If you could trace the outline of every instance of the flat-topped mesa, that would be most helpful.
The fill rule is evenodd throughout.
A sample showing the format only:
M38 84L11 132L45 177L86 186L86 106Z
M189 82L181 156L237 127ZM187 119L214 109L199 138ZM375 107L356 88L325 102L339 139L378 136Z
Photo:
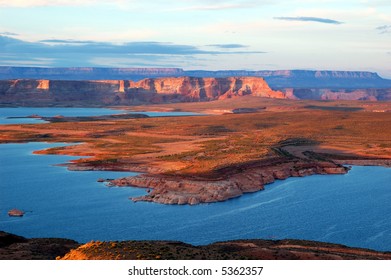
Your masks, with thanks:
M304 78L308 77L329 79L332 78L336 78L343 79L341 78L350 79L381 79L379 75L375 72L359 71L342 71L322 70L318 71L310 70L276 70L274 71L258 71L258 74L262 75L265 77L269 77L273 76L276 77L278 76L283 77L292 77L290 78L297 77Z
M130 105L156 103L179 102L209 101L247 95L260 96L274 98L290 98L290 95L279 91L273 91L268 85L263 78L257 77L202 78L186 77L170 78L149 78L136 82L129 80L98 80L90 81L48 80L0 80L0 103L6 103L32 105L37 104L43 105L48 104L67 104L67 103L88 105L92 104L97 105Z
M40 106L65 105L78 106L101 105L129 105L209 101L218 100L248 95L272 98L287 99L346 100L391 100L391 89L346 89L308 88L286 88L279 90L272 90L264 79L260 77L203 77L179 77L149 78L138 81L126 80L42 80L29 79L7 80L0 80L0 104L6 104L26 106ZM347 73L353 76L366 74L351 72ZM319 73L319 75L335 75L332 73Z
M285 94L281 92L272 90L262 77L240 77L218 78L206 78L184 77L180 77L178 78L167 78L145 79L138 82L131 82L127 91L130 93L141 92L145 91L145 92L169 95L179 95L184 97L185 101L206 101L229 98L237 96L251 95L275 98L287 98Z
M113 68L91 67L62 67L56 68L34 67L22 67L0 66L0 79L48 79L71 80L91 80L110 79L112 80L141 78L154 77L186 75L182 69L178 68Z

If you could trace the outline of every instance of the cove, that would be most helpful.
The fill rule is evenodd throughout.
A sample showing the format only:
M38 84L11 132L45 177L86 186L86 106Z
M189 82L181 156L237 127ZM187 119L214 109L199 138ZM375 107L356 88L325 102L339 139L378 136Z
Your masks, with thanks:
M118 114L128 113L141 114L145 114L151 117L178 116L186 116L203 115L198 113L190 112L151 112L135 111L119 110L104 108L93 108L65 107L67 108L55 107L18 107L12 108L6 107L4 108L0 108L0 124L25 124L46 123L43 120L34 118L25 118L28 116L36 115L44 117L52 117L57 115L61 115L67 117L75 117L96 116Z
M60 237L73 239L83 243L92 240L176 240L198 245L227 240L256 238L269 239L282 239L289 238L322 241L384 251L391 251L391 185L391 169L382 167L359 167L355 165L347 175L317 175L301 178L291 178L268 185L264 191L246 195L224 202L192 206L164 205L140 202L132 203L127 197L145 194L145 189L129 188L110 188L97 182L97 178L114 178L133 175L127 172L69 171L64 167L54 166L76 158L68 156L46 155L33 155L32 151L61 145L63 144L28 143L26 144L0 144L0 230L28 237ZM7 211L12 208L17 208L27 211L23 218L8 217Z

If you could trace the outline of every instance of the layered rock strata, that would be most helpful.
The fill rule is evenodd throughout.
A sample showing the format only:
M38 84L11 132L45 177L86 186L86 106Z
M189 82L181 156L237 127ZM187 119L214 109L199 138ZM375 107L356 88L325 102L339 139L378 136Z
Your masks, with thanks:
M136 82L129 80L108 80L86 81L51 80L0 80L0 102L4 104L25 105L30 105L39 104L40 106L57 104L86 105L126 105L159 103L182 102L210 101L248 95L276 98L292 98L283 92L272 90L268 85L263 78L257 77L204 78L182 77L177 78L149 78Z
M281 88L281 90L272 90L264 79L260 77L236 77L214 78L178 77L166 77L164 78L148 78L137 82L129 80L77 80L73 81L67 80L34 80L30 79L18 80L0 80L0 104L7 104L25 106L42 106L65 105L73 106L80 105L127 105L209 101L224 99L248 95L271 98L286 99L343 100L359 100L382 101L391 100L391 88L376 89L366 88L359 89L317 88Z
M277 159L273 161L262 162L236 168L241 172L236 172L231 170L221 177L217 179L197 178L159 175L147 174L143 174L133 177L127 177L111 181L109 185L122 186L132 186L152 189L152 191L144 196L131 198L134 201L142 201L155 202L165 204L188 204L193 205L201 203L208 203L222 201L241 196L245 193L255 192L264 189L264 186L273 182L277 179L282 180L291 177L301 177L316 174L344 174L348 171L347 167L329 162L301 161L302 160L286 161Z

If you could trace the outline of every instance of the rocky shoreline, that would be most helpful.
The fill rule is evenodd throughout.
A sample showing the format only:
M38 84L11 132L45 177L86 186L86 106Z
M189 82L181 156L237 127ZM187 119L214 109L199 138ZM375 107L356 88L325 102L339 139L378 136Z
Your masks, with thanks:
M266 160L258 162L246 164L221 170L218 178L195 178L170 175L152 174L142 174L132 177L126 177L110 181L107 185L123 187L129 186L152 189L147 195L131 198L134 202L141 201L153 202L165 204L177 204L181 205L186 204L195 205L201 203L208 203L224 201L229 199L238 197L244 194L263 190L265 185L272 183L276 180L282 180L292 177L302 177L317 174L346 174L350 168L331 162L322 162L299 160L288 160L281 158L277 158L272 160Z

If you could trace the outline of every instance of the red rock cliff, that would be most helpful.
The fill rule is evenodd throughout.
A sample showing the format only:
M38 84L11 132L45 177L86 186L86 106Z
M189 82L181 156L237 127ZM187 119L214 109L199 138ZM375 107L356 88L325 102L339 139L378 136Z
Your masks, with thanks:
M284 93L277 91L273 91L264 80L263 78L255 77L241 77L219 78L204 78L181 77L177 78L169 78L147 79L137 82L131 82L128 89L128 92L140 91L168 95L179 95L190 101L204 101L228 98L236 96L251 95L278 98L285 98Z
M130 104L201 101L208 101L228 98L246 95L251 95L275 98L289 98L286 94L279 91L273 91L268 85L263 78L257 77L204 78L182 77L177 78L168 78L146 79L136 82L128 80L71 81L61 80L4 80L0 81L0 102L5 103L34 105L38 103L42 105L46 103L53 104L62 104L66 103L79 104L102 104L106 105L115 104Z

